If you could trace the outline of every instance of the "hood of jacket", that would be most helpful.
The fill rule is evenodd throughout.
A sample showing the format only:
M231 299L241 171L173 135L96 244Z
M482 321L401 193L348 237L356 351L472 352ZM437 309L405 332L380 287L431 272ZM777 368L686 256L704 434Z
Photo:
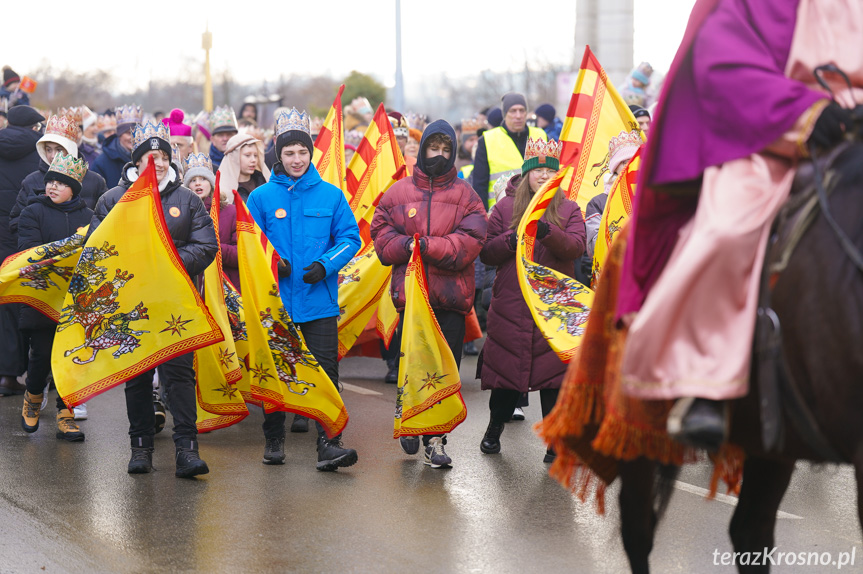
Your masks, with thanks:
M4 129L0 131L0 157L12 161L21 159L31 153L36 152L36 142L41 138L42 134L31 129L18 126L9 125Z
M310 163L309 167L306 173L297 180L292 180L286 173L282 164L279 162L274 165L273 173L270 178L270 182L274 182L289 188L295 187L297 191L309 189L323 181L313 163Z
M423 133L420 143L420 153L418 154L416 167L424 173L427 173L425 165L424 151L428 139L431 135L440 133L449 137L452 142L453 149L450 157L447 163L444 173L448 173L454 167L457 156L458 143L454 129L449 123L444 120L436 120L426 127Z
M183 183L175 168L173 162L168 170L167 177L159 182L159 191L164 194L166 191L170 191L178 187ZM121 174L120 185L127 188L131 186L139 177L137 166L133 162L129 162L124 165Z
M119 139L116 134L106 139L103 144L102 151L109 159L116 161L131 162L131 152L127 150L120 144Z

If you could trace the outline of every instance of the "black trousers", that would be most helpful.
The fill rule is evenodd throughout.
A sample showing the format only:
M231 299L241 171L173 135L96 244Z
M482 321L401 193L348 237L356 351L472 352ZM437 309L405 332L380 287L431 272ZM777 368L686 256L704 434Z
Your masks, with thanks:
M182 441L195 439L197 435L196 420L197 415L194 362L194 353L190 352L167 361L158 367L160 384L164 386L170 400L170 408L174 423L173 441L178 444ZM153 390L152 385L155 369L151 369L126 382L125 389L127 412L130 425L129 434L131 438L154 436L155 417L153 403Z
M338 322L337 317L328 317L297 324L302 332L309 350L321 366L337 389L339 389L338 348ZM285 433L286 412L282 411L265 412L262 426L264 434L267 439L284 437ZM316 420L316 425L319 436L326 436L323 428Z
M489 401L492 422L499 424L509 421L522 395L520 391L505 389L492 389ZM559 391L559 389L543 389L539 391L541 404L542 415L544 419L555 405Z
M51 370L51 354L55 333L55 328L21 330L22 336L25 343L25 348L30 348L30 354L25 384L28 392L32 395L46 393L47 378ZM66 406L58 394L56 404L58 411L66 409Z
M0 305L0 376L11 376L16 377L22 375L28 367L27 348L23 335L19 330L19 324L20 304L9 303Z

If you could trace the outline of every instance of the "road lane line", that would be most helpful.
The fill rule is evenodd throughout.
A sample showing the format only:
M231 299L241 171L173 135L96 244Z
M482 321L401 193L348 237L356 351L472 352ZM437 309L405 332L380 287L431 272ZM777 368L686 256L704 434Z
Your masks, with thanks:
M704 497L708 495L709 491L706 489L680 481L675 481L674 488ZM733 496L717 493L715 496L714 500L733 506L737 506L738 498ZM787 519L802 520L803 517L782 511L777 511L777 518L782 519Z
M354 385L347 383L342 383L343 389L351 391L359 394L366 395L382 395L383 393L365 388L360 386Z

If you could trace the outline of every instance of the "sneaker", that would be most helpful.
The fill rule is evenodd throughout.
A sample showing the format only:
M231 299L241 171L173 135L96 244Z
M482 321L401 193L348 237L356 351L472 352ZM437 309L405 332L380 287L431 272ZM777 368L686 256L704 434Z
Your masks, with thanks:
M43 401L44 394L33 395L25 391L22 412L21 425L24 431L28 433L33 433L37 431L39 426L39 418L41 409L40 405Z
M23 395L26 390L26 386L18 382L17 378L13 376L2 376L0 379L0 396Z
M419 449L420 443L420 438L417 436L399 436L399 442L401 447L404 452L409 455L413 455L417 453Z
M272 465L279 465L284 464L285 456L284 449L285 437L283 436L279 438L267 438L265 444L265 452L263 458L263 464Z
M290 432L295 433L304 433L308 432L309 428L309 419L302 415L295 413L290 429Z
M434 468L450 467L452 460L445 452L444 448L443 437L432 437L424 450L424 464Z
M160 433L164 429L166 422L166 410L164 405L158 392L154 390L153 399L153 404L155 419L154 429L156 434Z
M522 408L520 407L516 407L511 418L511 420L516 421L521 421L525 420L525 414Z
M318 471L334 471L338 468L351 466L356 463L358 459L357 452L353 449L345 449L342 444L341 435L329 440L323 435L318 438L317 444L318 460L316 467Z
M175 476L181 478L191 478L198 475L207 474L209 469L205 461L200 458L198 452L198 441L189 439L180 439L176 446L176 451L175 455L176 463L176 469Z
M505 424L500 424L490 420L489 424L480 445L481 452L485 454L496 454L500 452L501 448L500 437L504 429Z
M88 414L86 403L77 406L73 408L74 420L78 421L83 420L87 420Z
M131 457L128 466L128 474L140 474L152 472L153 468L152 464L153 444L153 437L139 437L137 438L132 438Z
M57 427L56 438L71 442L80 442L85 440L85 435L80 430L74 419L72 411L68 409L63 409L58 412L56 419L57 423Z

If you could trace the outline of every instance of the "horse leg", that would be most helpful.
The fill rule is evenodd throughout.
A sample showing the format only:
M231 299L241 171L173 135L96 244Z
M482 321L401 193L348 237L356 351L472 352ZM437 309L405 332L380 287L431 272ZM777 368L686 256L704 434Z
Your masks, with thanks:
M624 546L633 574L649 574L649 555L652 549L657 518L654 509L654 483L658 464L643 457L632 461L620 462L619 467L621 482L619 501L621 517L621 532Z
M794 470L794 460L771 460L747 456L744 466L743 477L739 500L730 524L729 531L735 553L740 553L737 558L738 571L742 573L769 573L769 563L765 565L764 552L766 548L768 552L774 547L774 538L776 518L780 503L789 484Z

